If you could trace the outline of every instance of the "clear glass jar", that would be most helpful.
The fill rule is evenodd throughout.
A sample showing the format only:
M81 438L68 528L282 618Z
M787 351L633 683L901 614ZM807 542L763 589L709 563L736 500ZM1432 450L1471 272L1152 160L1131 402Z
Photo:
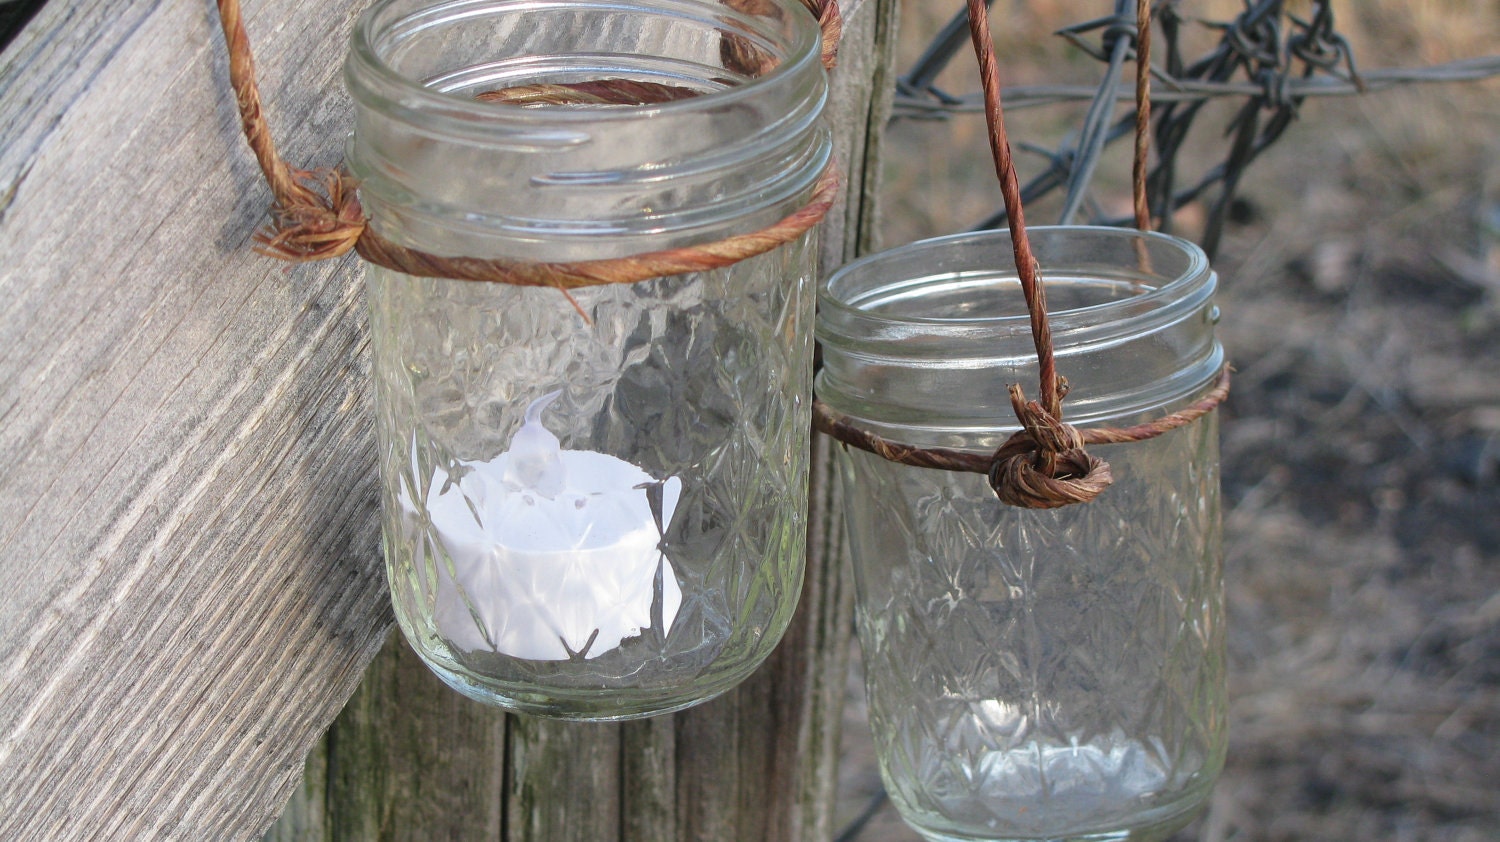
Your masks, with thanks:
M439 676L465 695L516 710L575 719L625 719L677 710L719 694L747 676L775 646L794 611L804 565L814 239L811 234L728 268L573 291L578 309L559 290L412 277L374 266L367 267L387 571L396 615L407 640ZM807 203L831 153L820 115L827 90L817 24L801 6L776 2L735 4L696 0L459 0L441 3L387 0L369 10L356 27L346 73L358 117L347 160L376 231L396 243L442 255L544 262L598 260L710 242L762 229ZM477 100L479 93L515 86L622 79L688 88L701 95L660 104L523 107Z
M1214 414L1147 442L1088 448L1111 463L1115 483L1093 502L1042 511L1001 505L984 476L907 467L852 448L843 449L841 476L856 575L858 632L863 650L871 720L886 788L906 821L929 840L1160 840L1187 822L1205 802L1225 752L1225 646L1216 422ZM898 442L992 453L1015 429L1006 386L1020 382L1034 398L1038 376L1026 309L1014 271L1008 231L927 240L864 259L835 273L821 293L818 328L825 363L816 383L820 399L866 428ZM1216 279L1200 249L1176 238L1111 228L1059 227L1029 229L1047 289L1058 369L1072 384L1063 409L1075 427L1132 425L1181 408L1211 390L1224 360L1214 336Z

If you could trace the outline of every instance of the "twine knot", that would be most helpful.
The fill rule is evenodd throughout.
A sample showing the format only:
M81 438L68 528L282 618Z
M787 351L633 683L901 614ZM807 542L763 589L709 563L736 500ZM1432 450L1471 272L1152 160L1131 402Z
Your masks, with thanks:
M264 118L251 47L238 0L216 0L229 58L229 74L246 139L274 196L268 225L254 234L256 252L296 263L339 257L353 250L371 263L414 276L553 287L563 291L601 284L632 283L651 278L713 270L757 256L798 238L820 221L837 199L838 177L833 161L818 180L809 203L767 228L710 243L619 258L571 263L540 263L434 255L384 240L367 222L351 178L341 169L302 170L288 165L279 155ZM606 79L562 84L521 86L479 95L479 99L519 104L651 104L698 95L683 87L619 79ZM823 65L831 69L843 25L836 0L801 0L821 23ZM766 71L755 60L761 51L742 37L726 37L728 66L740 68L751 75ZM587 322L583 309L568 295L569 301ZM745 5L756 0L733 0Z
M1075 428L1066 424L1036 401L1026 401L1020 385L1011 385L1009 391L1013 408L1022 428L1010 437L994 454L988 476L991 487L1003 503L1025 508L1044 509L1091 501L1113 482L1108 462L1086 453L1084 436ZM1058 401L1066 390L1066 381L1059 382Z
M838 48L843 32L843 21L839 4L834 0L802 0L803 4L818 20L822 34L821 61L826 70L832 71L837 63Z
M269 212L271 222L254 234L255 250L260 253L292 262L305 262L338 257L352 250L365 232L367 224L352 181L342 169L325 168L312 171L288 168L291 177L286 190L278 192Z

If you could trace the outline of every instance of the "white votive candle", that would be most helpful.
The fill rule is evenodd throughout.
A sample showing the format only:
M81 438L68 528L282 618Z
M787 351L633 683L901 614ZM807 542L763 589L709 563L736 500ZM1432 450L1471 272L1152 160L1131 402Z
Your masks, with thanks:
M427 517L452 566L439 558L434 618L438 633L457 651L497 652L529 660L596 659L653 626L652 607L659 600L661 634L669 632L683 599L677 577L661 549L662 536L680 498L681 482L676 476L659 481L635 465L605 453L561 449L557 438L541 424L540 415L559 393L552 393L532 403L508 450L490 461L459 462L456 471L435 468L426 502ZM410 517L418 516L417 505L404 493L400 501Z

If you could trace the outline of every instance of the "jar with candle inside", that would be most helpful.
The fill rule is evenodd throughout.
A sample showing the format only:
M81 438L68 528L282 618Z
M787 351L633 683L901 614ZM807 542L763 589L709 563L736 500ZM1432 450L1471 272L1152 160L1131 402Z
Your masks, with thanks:
M438 677L469 697L511 709L560 718L610 720L666 713L712 698L746 677L774 649L796 606L804 564L815 236L811 230L763 253L721 268L569 290L410 276L374 265L367 266L386 562L395 614L408 641ZM397 244L440 255L539 263L603 261L698 246L765 229L809 204L830 161L830 141L819 119L826 92L817 22L797 3L462 0L444 3L384 0L358 23L346 73L358 114L348 162L376 231ZM566 98L599 80L624 80L667 95L634 105ZM521 105L497 97L563 85L566 101Z

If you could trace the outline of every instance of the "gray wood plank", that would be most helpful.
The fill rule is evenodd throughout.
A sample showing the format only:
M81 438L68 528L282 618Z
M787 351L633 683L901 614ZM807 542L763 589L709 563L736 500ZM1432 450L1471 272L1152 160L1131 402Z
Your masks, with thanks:
M352 261L284 271L245 249L268 198L237 134L211 5L183 0L49 3L0 58L0 464L0 661L0 839L254 839L295 788L303 759L354 688L390 624L376 547L374 476L362 293ZM267 0L250 10L276 121L292 161L334 158L349 112L335 75L354 5L335 0L316 11L284 0Z
M395 632L329 734L326 789L328 829L330 838L422 842L430 840L502 838L507 717L500 711L476 703L444 687ZM439 736L428 726L439 721L446 725ZM300 810L300 798L291 803Z
M621 832L620 725L601 723L576 723L545 720L529 716L511 716L509 738L510 759L506 785L506 839L584 839L602 842L619 842ZM477 834L451 838L480 838Z
M621 727L621 842L653 842L675 838L677 825L676 727L674 717L655 717L649 719L625 723Z
M328 765L327 742L321 739L309 753L305 762L302 782L280 817L264 835L263 842L323 842L328 836Z

